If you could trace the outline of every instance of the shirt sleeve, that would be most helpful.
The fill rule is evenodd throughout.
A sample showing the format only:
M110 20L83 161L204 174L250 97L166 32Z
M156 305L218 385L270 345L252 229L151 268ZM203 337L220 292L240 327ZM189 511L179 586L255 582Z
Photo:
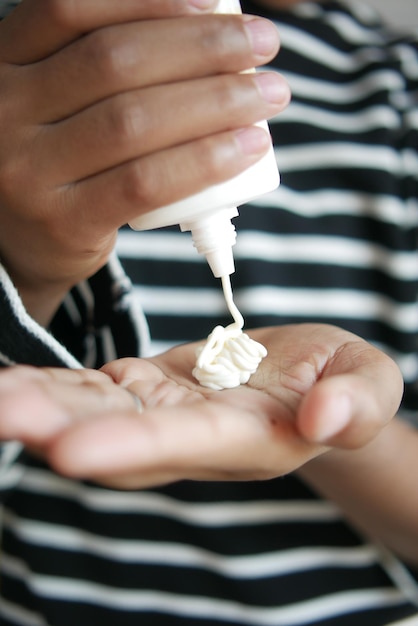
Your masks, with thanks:
M84 366L96 368L113 359L130 356L140 356L148 342L148 330L143 314L133 292L131 282L124 272L116 256L113 256L107 265L90 279L79 284L70 292L52 322L50 329L54 337Z
M61 306L48 330L41 327L28 315L18 294L4 268L0 266L0 313L2 324L0 335L0 365L28 364L36 366L63 367L99 367L109 360L126 356L139 356L141 347L147 340L147 327L140 307L136 305L133 295L131 283L124 273L116 256L112 256L108 264L89 280L81 283L74 288Z

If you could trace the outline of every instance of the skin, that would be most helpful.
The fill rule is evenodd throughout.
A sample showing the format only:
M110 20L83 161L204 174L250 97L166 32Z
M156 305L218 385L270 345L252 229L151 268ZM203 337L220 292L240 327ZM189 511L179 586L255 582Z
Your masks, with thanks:
M107 364L101 371L38 369L20 366L0 373L0 438L4 440L18 439L34 453L43 457L55 471L72 478L93 480L112 488L131 489L150 487L183 479L206 480L255 480L268 479L296 471L317 490L340 505L349 519L363 531L376 537L409 561L418 563L418 495L415 477L409 468L414 466L418 447L417 432L394 418L404 389L400 372L391 359L356 336L333 326L307 324L257 330L251 335L268 347L268 355L248 384L231 390L213 391L199 386L190 374L195 361L196 344L184 345L151 359L123 359ZM144 412L138 412L130 392L134 392L142 401Z
M282 112L290 99L289 89L283 78L273 73L239 74L242 70L268 62L280 49L277 31L269 21L250 16L210 14L216 2L201 12L184 0L125 0L122 4L113 0L26 0L0 24L0 133L3 139L0 148L0 247L2 258L31 316L46 326L70 287L93 274L105 263L114 245L118 228L139 215L234 176L258 160L268 150L269 140L267 132L252 124ZM167 111L167 101L175 113L175 125ZM14 243L18 231L20 246Z

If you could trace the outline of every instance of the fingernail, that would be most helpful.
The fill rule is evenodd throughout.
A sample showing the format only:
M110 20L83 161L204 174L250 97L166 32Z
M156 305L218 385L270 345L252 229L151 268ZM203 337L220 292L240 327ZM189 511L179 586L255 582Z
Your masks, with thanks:
M331 439L345 428L352 418L352 402L348 395L341 395L336 397L330 402L326 412L318 425L315 438L315 441L320 442L325 442L330 439Z
M266 151L270 144L270 140L268 135L265 130L256 126L238 130L236 133L236 138L243 153L249 155L253 155L260 154Z
M281 76L270 72L255 74L254 78L263 97L266 101L274 104L278 104L288 99L289 93L289 89L287 84Z
M278 35L275 26L268 20L256 17L248 16L244 16L244 22L247 33L251 43L252 48L255 54L262 56L269 56L278 50Z
M189 0L189 5L193 8L194 8L198 10L207 10L213 7L214 3L214 0Z

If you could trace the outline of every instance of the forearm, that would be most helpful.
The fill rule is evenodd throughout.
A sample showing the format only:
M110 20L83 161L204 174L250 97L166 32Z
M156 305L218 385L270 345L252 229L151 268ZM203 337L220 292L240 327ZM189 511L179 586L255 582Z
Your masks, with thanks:
M299 470L299 476L318 492L338 505L355 526L368 535L381 542L409 562L418 564L418 485L415 474L412 470L418 460L418 431L412 427L398 419L394 419L370 444L358 450L334 450L308 463Z

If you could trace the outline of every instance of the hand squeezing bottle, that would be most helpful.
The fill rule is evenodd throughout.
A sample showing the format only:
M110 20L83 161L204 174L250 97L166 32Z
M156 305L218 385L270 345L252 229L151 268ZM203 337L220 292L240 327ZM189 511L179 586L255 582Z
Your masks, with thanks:
M274 189L279 185L280 180L272 145L270 145L269 151L256 163L235 177L225 182L211 186L192 196L159 208L137 218L130 223L131 227L137 230L145 230L179 224L181 231L191 231L193 243L198 252L205 256L214 276L221 279L226 302L235 323L225 327L217 326L209 336L205 346L199 349L196 366L193 373L202 385L216 389L237 386L248 381L249 377L257 368L260 361L266 354L265 348L242 333L243 319L233 301L230 280L230 276L235 270L232 248L236 239L235 228L231 220L238 215L238 206ZM241 13L240 0L219 0L215 13ZM267 121L257 123L268 131Z

